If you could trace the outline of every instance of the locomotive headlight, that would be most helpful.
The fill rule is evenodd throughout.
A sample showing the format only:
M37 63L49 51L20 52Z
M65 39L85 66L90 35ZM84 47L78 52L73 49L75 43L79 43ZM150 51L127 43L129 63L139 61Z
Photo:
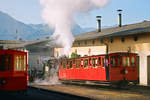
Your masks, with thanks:
M6 79L2 79L1 82L2 84L6 84Z

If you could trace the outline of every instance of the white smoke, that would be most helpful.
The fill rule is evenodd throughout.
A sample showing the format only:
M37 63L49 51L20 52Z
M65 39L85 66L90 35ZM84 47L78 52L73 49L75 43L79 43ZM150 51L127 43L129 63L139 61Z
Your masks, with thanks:
M62 55L68 55L70 49L74 40L74 38L71 31L72 27L71 27L73 23L73 18L72 18L74 13L78 13L87 12L93 9L100 8L100 7L104 7L109 1L110 0L40 0L41 6L42 4L44 8L42 12L42 17L44 20L49 26L54 28L55 30L53 34L53 37L56 38L56 44L57 44L61 45L64 49L63 50Z
M36 79L33 83L39 85L52 85L61 84L61 82L60 82L57 74L58 70L58 66L54 66L56 67L52 67L49 72L49 75L47 76L45 76L44 80L40 79ZM53 66L55 65L54 63Z

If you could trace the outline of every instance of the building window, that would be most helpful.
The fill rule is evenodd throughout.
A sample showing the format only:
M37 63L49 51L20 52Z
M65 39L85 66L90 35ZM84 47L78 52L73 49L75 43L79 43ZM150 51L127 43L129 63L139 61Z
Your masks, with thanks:
M138 39L138 37L136 35L134 38L134 41L137 41Z
M112 39L111 37L110 42L113 43L113 38Z
M93 46L95 44L95 40L93 40L92 42Z
M57 57L59 57L59 52L57 50Z
M91 54L91 49L89 47L88 53L90 57Z
M100 39L100 42L103 43L104 43L103 39Z
M79 47L80 46L80 42L78 42Z
M73 46L75 46L76 45L74 41Z
M77 54L77 49L75 49L75 53Z
M123 36L121 39L122 42L125 42L125 38Z
M5 47L1 46L0 45L0 49L3 49Z
M87 41L85 41L85 45L87 45Z

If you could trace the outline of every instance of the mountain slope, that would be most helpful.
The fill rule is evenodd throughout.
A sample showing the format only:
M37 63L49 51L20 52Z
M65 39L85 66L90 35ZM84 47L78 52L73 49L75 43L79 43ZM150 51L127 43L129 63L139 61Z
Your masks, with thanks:
M48 25L42 24L25 24L19 21L18 21L7 14L0 11L0 40L12 40L21 38L23 40L33 40L40 39L50 36L54 31L53 29L48 27ZM72 32L74 35L87 32L95 29L93 28L89 28L83 29L78 25L77 24L73 26Z
M3 40L13 40L16 36L16 29L18 33L17 32L17 37L20 38L22 38L24 40L32 40L38 38L40 34L40 32L39 32L35 29L34 29L28 25L25 24L21 22L16 20L8 15L2 12L0 12L0 23L1 21L0 26L0 39Z

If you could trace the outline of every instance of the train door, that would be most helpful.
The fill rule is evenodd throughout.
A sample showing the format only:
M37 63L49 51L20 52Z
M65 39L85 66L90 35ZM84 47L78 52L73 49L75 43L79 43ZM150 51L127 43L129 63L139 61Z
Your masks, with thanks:
M148 85L150 85L150 56L148 56L147 59L147 71L148 81Z
M109 65L110 69L110 76L111 78L110 79L111 81L122 80L123 78L122 79L123 75L121 70L125 69L122 67L122 59L121 55L118 55L114 54L110 56L110 61L109 59L110 63L110 67Z
M137 67L138 79L139 81L139 73L140 69L139 67L140 63L139 65L140 60L140 57L138 56L136 56L136 63Z
M136 54L128 53L124 53L126 54L122 54L122 68L124 68L120 71L122 71L123 79L130 81L132 81L137 82L138 78L138 77L137 73L138 75L137 71L136 58L137 55Z

